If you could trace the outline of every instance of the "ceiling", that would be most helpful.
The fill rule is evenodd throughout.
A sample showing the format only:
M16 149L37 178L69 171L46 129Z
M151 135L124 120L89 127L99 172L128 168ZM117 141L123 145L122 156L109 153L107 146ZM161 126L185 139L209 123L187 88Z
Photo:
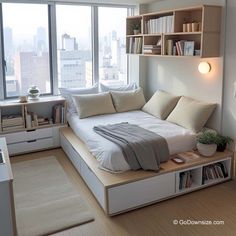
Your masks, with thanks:
M146 4L156 2L163 1L165 0L53 0L51 1L62 2L79 2L86 3L109 4L122 4L120 5L125 4L131 5L138 4Z

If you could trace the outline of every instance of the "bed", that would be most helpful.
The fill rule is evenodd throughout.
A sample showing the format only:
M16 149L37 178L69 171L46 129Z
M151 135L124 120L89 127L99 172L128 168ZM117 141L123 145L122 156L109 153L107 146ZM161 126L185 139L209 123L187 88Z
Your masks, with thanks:
M101 168L109 171L116 172L126 171L130 169L130 168L123 155L119 147L115 144L101 136L93 131L93 127L99 125L114 124L116 123L127 122L138 125L141 127L154 132L160 135L166 139L168 145L169 151L171 155L191 150L195 147L195 140L196 134L190 130L164 120L161 120L145 112L138 110L134 111L102 115L90 117L85 119L79 119L77 113L68 113L67 118L70 126L74 132L86 145L91 153L95 156L99 163Z
M170 160L164 162L159 165L158 172L141 170L135 171L131 170L119 146L105 138L94 132L94 126L122 123L127 122L153 132L163 137L166 141L170 154L171 159L174 154L192 150L195 146L197 132L201 130L214 109L215 105L202 103L186 97L177 97L161 91L157 91L149 101L145 105L145 98L139 89L129 93L112 92L108 97L108 94L82 96L77 95L73 97L77 112L71 112L67 114L67 119L70 127L61 129L60 134L61 146L105 212L111 216L173 197L186 193L179 191L178 181L181 172L196 168L201 169L200 165L205 165L212 160L205 158L200 158L197 163L185 163L179 166ZM110 105L116 107L102 112L100 108L106 108L105 103L108 104L108 99ZM225 156L220 155L215 157L215 161L221 159ZM198 186L197 188L189 189L185 192L193 191L203 186Z

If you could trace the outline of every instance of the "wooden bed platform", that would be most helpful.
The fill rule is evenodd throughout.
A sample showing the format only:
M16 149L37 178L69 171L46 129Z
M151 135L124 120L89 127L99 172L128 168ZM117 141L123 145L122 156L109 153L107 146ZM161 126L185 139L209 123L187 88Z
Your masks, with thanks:
M229 151L219 152L214 156L209 158L202 157L196 161L179 165L171 161L161 164L161 170L157 173L149 171L129 171L119 174L115 174L107 172L98 168L99 164L95 157L90 153L85 145L74 133L70 127L60 129L61 146L92 192L102 208L110 216L122 213L123 212L128 211L163 200L203 188L228 180L232 178L232 171L233 153ZM204 184L202 183L203 167L218 162L222 162L226 167L229 173L228 177L211 180ZM190 171L193 178L193 185L189 188L179 190L180 173L186 171Z

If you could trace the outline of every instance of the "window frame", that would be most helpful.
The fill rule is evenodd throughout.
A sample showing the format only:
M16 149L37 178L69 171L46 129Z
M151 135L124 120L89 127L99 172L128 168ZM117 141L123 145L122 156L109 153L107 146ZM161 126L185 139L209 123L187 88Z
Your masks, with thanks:
M17 96L12 97L7 96L6 86L5 63L4 45L3 20L2 3L28 4L40 4L47 5L48 11L48 34L49 56L50 84L51 89L50 93L42 94L42 96L58 95L58 68L57 61L58 57L57 52L57 33L56 10L56 5L63 5L86 6L91 6L91 32L92 54L92 83L99 83L99 38L98 7L127 8L127 17L134 14L135 5L106 4L94 3L73 2L55 1L45 1L43 2L39 0L34 1L32 0L13 1L15 0L8 1L0 0L0 72L0 100L14 99L19 97ZM130 80L129 69L129 57L127 54L127 84Z
M1 100L14 99L20 97L18 96L7 96L7 87L5 69L5 61L4 42L3 21L3 16L2 3L23 4L41 4L46 6L47 7L48 25L48 36L49 56L49 62L50 88L50 92L41 94L43 96L47 96L54 95L54 87L53 89L54 81L54 75L52 70L53 66L52 65L53 61L52 54L52 50L51 43L52 45L51 28L52 24L51 23L51 12L50 8L52 4L50 3L35 2L27 1L23 2L7 1L8 2L2 1L4 2L0 2L0 22L1 20L0 27L0 36L1 40L0 41L1 45L0 58L1 66L0 68L2 72L0 76L0 82L2 86L1 86L3 90L4 91L0 90L0 93L4 92L2 97L0 97Z

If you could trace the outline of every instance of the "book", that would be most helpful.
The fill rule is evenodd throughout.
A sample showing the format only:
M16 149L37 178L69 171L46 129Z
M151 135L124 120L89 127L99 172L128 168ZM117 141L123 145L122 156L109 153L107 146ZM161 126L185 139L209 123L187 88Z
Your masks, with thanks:
M32 126L32 118L30 114L28 114L30 113L26 114L25 118L26 116L26 128L31 128Z
M201 158L199 155L193 152L185 152L177 154L177 158L178 157L187 163L190 162L198 160Z
M9 131L20 130L24 129L24 125L16 125L16 126L2 127L2 131Z

